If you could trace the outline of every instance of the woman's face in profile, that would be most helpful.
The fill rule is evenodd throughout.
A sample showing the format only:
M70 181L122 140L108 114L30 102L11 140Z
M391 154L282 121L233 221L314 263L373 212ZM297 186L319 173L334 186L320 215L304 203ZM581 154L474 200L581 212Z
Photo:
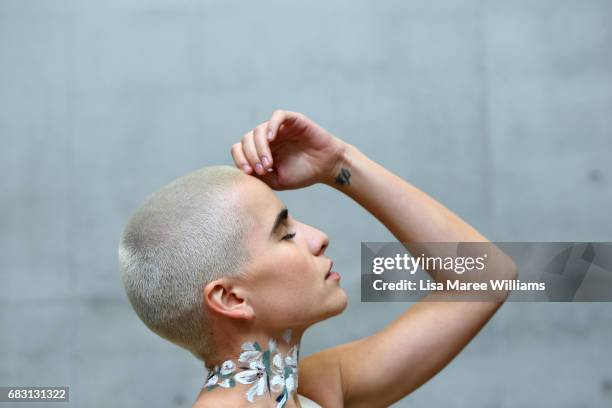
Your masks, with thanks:
M239 204L243 205L253 224L246 236L246 244L252 258L247 267L247 284L248 301L255 311L258 324L273 328L305 327L342 312L347 305L347 297L338 279L326 278L332 262L324 253L329 243L327 235L319 230L296 220L290 214L283 216L284 205L273 191L263 182L251 176L246 176L240 186L238 194Z

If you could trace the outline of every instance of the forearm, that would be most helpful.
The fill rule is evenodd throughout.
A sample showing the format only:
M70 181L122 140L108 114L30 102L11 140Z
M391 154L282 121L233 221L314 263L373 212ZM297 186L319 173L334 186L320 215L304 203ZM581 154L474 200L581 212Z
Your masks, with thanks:
M438 281L449 279L457 279L461 281L479 281L494 277L512 277L514 273L514 265L511 259L474 228L449 209L427 194L367 157L354 146L347 144L344 154L335 169L336 177L327 184L349 196L384 224L399 242L403 242L411 253L422 251L428 256L457 256L453 246L418 245L422 243L448 242L452 243L465 242L481 242L477 248L489 252L488 264L495 266L486 273L460 275L446 271L428 271Z
M401 242L481 242L488 241L485 237L455 214L437 201L422 191L367 157L354 146L348 144L343 157L336 168L336 176L333 182L327 183L332 187L346 194L368 211L387 227L392 234ZM350 172L350 178L343 177L337 178L342 170Z

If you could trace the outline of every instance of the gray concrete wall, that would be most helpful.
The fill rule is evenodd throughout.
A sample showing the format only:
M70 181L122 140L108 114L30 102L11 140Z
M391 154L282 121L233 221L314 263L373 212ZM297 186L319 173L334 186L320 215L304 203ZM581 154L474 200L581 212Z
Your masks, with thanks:
M123 293L117 266L118 234L130 213L147 194L180 175L204 165L230 163L229 148L244 132L266 119L277 108L301 111L451 208L492 240L559 241L612 241L612 3L608 0L317 1L313 2L145 0L84 1L0 0L0 184L2 191L0 203L0 385L69 384L73 407L189 407L203 380L204 370L189 354L150 333L133 313ZM612 404L612 311L609 303L573 304L507 303L475 339L442 373L394 407L604 407ZM295 216L328 232L331 242L328 254L334 259L350 299L346 313L312 328L303 341L303 355L373 333L400 314L409 304L361 304L359 298L359 241L389 240L393 237L362 209L325 186L312 189L281 194Z

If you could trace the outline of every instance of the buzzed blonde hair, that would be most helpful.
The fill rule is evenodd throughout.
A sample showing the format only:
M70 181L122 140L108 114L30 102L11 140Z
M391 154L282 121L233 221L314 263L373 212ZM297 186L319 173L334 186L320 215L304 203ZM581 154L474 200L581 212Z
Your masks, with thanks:
M210 166L187 174L171 182L149 196L132 214L122 232L119 248L119 264L126 293L134 310L147 327L162 337L188 350L204 362L212 352L210 338L212 334L207 324L203 292L206 284L221 277L244 276L244 266L250 259L245 243L245 237L251 224L237 200L232 199L231 191L244 174L234 167L226 166Z

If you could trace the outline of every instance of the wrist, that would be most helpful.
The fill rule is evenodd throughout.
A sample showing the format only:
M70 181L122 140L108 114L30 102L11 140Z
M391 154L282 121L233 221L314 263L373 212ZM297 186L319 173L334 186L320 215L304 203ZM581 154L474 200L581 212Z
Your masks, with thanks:
M329 172L322 182L334 188L339 188L350 185L351 181L351 171L350 169L354 152L356 149L354 146L339 139L337 139L339 143L338 153L334 155L333 162Z

